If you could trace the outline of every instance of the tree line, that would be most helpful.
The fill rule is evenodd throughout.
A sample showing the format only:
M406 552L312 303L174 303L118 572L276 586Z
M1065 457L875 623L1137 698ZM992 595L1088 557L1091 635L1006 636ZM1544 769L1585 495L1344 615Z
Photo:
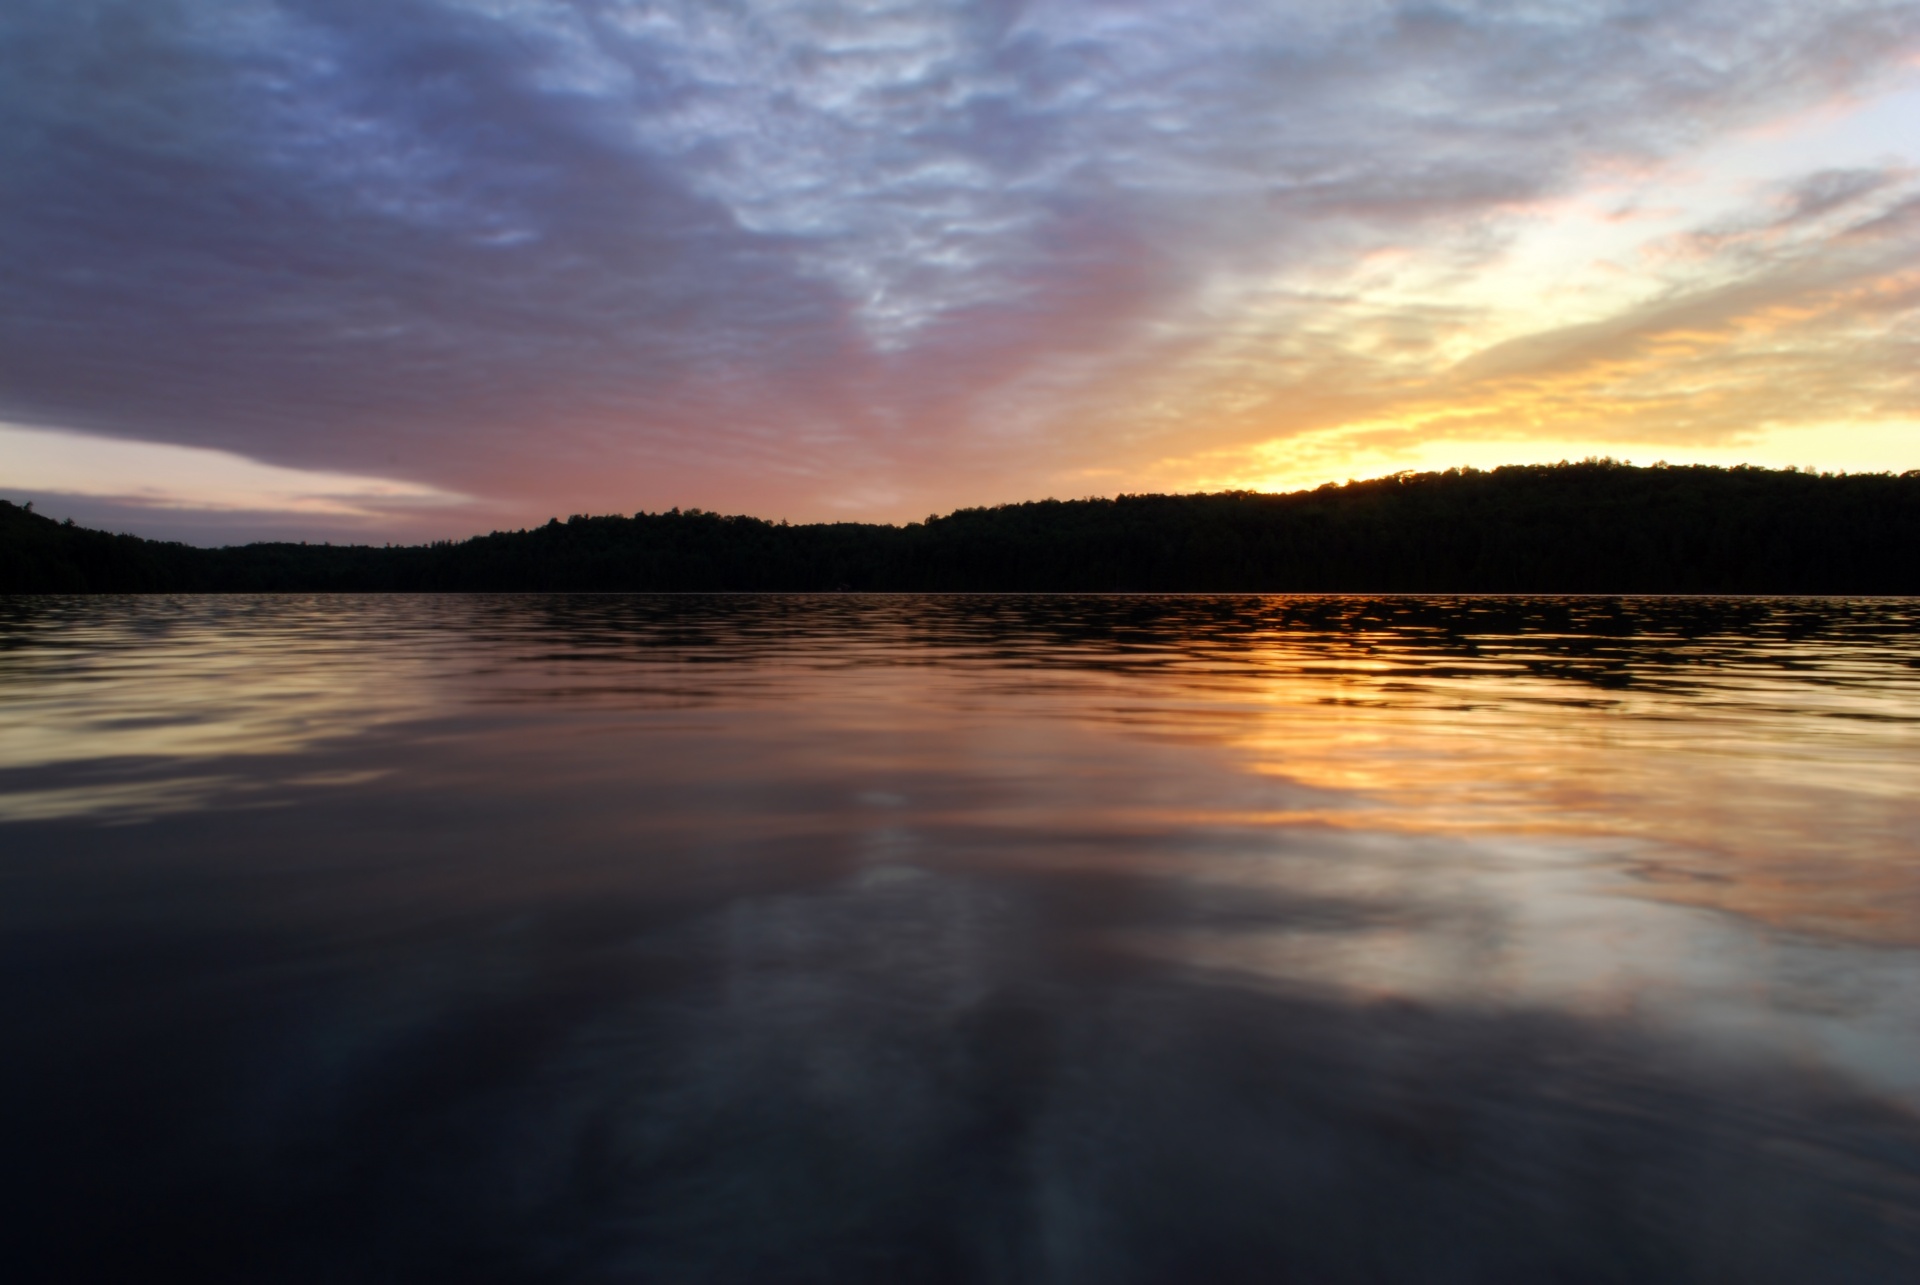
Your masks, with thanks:
M694 510L556 519L541 526L428 545L387 547L278 542L210 549L89 530L0 500L0 592L772 591L1920 594L1920 472L1829 475L1754 467L1633 466L1603 461L1409 473L1285 494L1236 492L1034 502L965 509L902 526L859 523L792 524Z

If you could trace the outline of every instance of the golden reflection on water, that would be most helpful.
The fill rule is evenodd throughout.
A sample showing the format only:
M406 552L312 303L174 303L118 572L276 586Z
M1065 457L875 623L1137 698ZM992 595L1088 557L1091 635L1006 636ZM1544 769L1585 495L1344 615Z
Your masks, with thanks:
M279 613L256 600L159 600L116 600L113 605L51 600L41 612L15 605L8 651L0 659L0 769L109 758L206 759L235 754L295 754L326 737L351 734L391 719L417 716L433 698L431 662L383 639L355 636L352 616L335 613L318 604L289 604Z
M1862 687L1837 690L1763 674L1703 690L1631 692L1570 705L1564 688L1523 674L1491 674L1399 684L1384 695L1365 675L1321 676L1298 669L1267 693L1273 708L1230 741L1250 757L1252 770L1343 793L1343 804L1314 818L1325 824L1425 834L1543 836L1632 842L1635 852L1626 868L1636 893L1754 916L1783 926L1903 944L1920 944L1920 848L1916 839L1920 739L1911 683L1873 691L1871 663L1850 675Z
M384 728L431 725L473 710L532 709L564 735L667 736L662 710L728 710L760 721L735 737L791 738L793 755L822 732L901 742L915 739L916 770L1042 783L971 804L966 824L1044 830L1097 820L1102 832L1323 827L1387 834L1575 841L1614 852L1620 893L1731 912L1790 929L1900 945L1920 944L1920 655L1911 603L1744 602L1741 612L1643 600L1637 630L1619 637L1617 604L1574 601L1577 619L1505 607L1491 625L1450 601L1305 599L321 598L18 600L0 625L0 818L107 815L123 819L234 802L276 761L279 782L353 790L390 769L302 770L303 755ZM144 776L52 780L49 767L142 764ZM913 816L923 826L955 821L923 806ZM1129 783L1115 795L1098 787L1101 776ZM840 761L851 779L877 765ZM1260 780L1292 787L1280 800Z
M1537 1210L1563 1266L1617 1245L1624 1278L1646 1241L1736 1265L1756 1225L1806 1262L1832 1259L1831 1237L1752 1210L1862 1209L1861 1262L1914 1262L1920 1056L1920 603L1901 601L839 597L23 598L0 604L0 933L32 984L0 989L41 1061L39 1098L69 1096L36 1163L73 1152L76 1178L171 1171L129 1161L119 1135L74 1149L68 1139L157 1058L156 1083L239 1085L196 1104L209 1136L245 1140L222 1180L245 1192L306 1170L293 1156L351 1157L335 1173L433 1173L448 1136L503 1159L505 1204L455 1156L437 1182L497 1220L523 1217L525 1183L547 1181L564 1227L585 1208L620 1273L641 1206L679 1209L679 1230L750 1225L764 1206L801 1242L861 1203L926 1177L917 1210L952 1219L954 1156L990 1155L976 1188L1030 1199L1041 1243L1082 1236L1092 1255L1162 1218L1178 1243L1238 1187L1187 1197L1244 1144L1252 1244L1290 1207L1303 1246L1376 1280L1378 1232L1420 1212L1434 1245L1500 1246ZM1650 1181L1673 1189L1616 1226L1593 1184L1639 1196ZM1322 1191L1355 1229L1349 1246L1302 1194ZM1113 1216L1097 1225L1048 1204L1063 1192ZM1114 1279L1106 1268L1033 1279Z

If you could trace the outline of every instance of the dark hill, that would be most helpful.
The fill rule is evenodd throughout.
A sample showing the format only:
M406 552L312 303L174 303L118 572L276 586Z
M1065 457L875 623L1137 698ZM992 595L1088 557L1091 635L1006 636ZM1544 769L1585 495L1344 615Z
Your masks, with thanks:
M557 520L533 529L410 548L262 543L209 550L62 525L0 500L0 592L507 591L1138 591L1920 594L1920 473L1827 475L1746 467L1641 467L1591 460L1585 463L1409 474L1288 494L1136 495L1109 500L1049 501L964 510L904 527L852 523L795 525L695 511Z

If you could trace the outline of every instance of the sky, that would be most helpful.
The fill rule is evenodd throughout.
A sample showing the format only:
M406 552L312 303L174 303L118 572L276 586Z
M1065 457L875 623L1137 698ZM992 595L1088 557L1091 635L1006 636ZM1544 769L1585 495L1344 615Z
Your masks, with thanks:
M907 521L966 505L1150 491L1288 489L1397 471L1593 457L1860 470L1920 469L1920 0L1497 0L1442 5L1336 0L464 0L10 0L0 8L0 495L90 525L209 544L268 538L420 540L528 525L559 515L696 507L779 519Z

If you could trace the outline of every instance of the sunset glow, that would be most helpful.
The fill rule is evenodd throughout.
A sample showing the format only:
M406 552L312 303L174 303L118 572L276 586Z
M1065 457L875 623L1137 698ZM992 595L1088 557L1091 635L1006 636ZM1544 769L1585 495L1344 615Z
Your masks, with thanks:
M539 522L551 515L692 506L778 518L904 521L967 504L1146 491L1288 489L1390 472L1590 457L1898 472L1920 464L1920 7L1905 3L1470 4L1133 2L672 3L128 4L89 0L0 17L5 307L0 332L0 495L96 525L215 543L270 535L415 540Z

